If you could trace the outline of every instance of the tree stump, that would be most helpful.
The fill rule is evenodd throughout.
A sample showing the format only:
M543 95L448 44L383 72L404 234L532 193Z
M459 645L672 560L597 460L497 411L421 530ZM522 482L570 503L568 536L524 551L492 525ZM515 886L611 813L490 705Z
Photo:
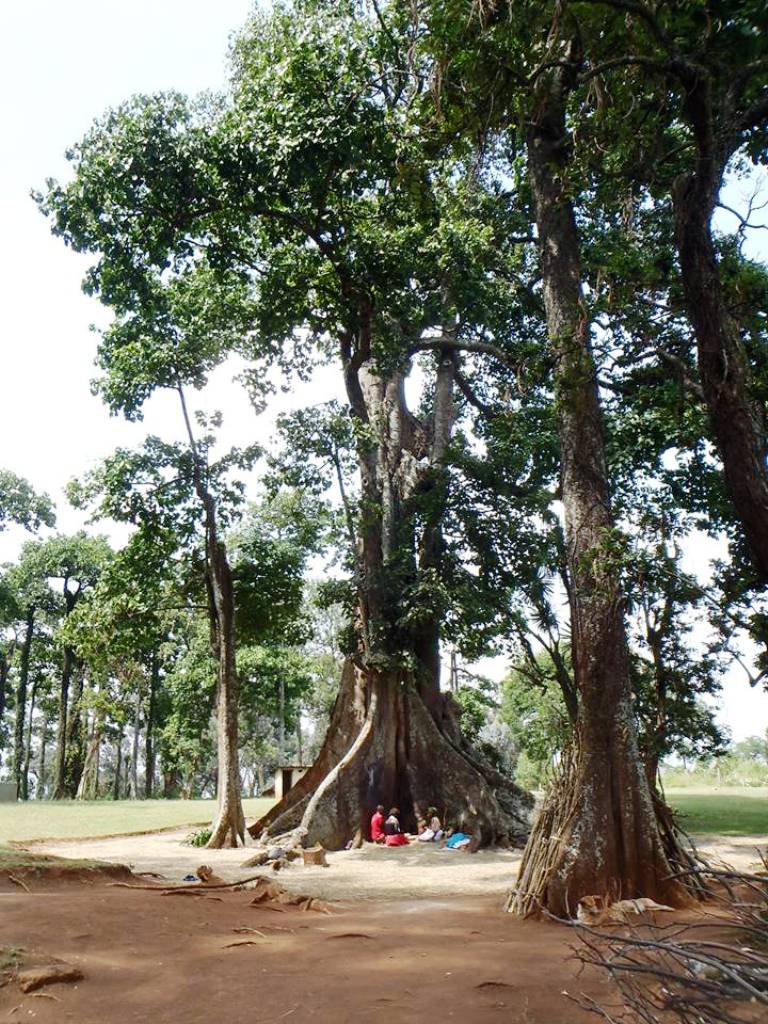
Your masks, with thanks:
M313 848L300 850L302 857L304 866L318 865L325 867L329 867L326 857L326 851L321 844Z

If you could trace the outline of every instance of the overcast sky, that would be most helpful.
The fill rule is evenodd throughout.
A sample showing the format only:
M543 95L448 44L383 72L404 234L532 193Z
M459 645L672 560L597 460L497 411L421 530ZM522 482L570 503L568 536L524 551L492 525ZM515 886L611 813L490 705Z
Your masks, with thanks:
M0 165L0 288L3 300L0 327L0 465L26 476L37 489L48 491L58 504L60 529L69 532L82 526L82 517L67 507L61 492L67 481L97 463L119 444L137 445L148 430L168 438L181 435L178 410L169 397L151 400L144 424L131 425L110 416L89 390L96 340L89 325L105 321L100 306L79 291L85 262L50 235L48 226L29 197L30 188L43 188L46 177L67 178L66 148L82 137L95 117L133 94L173 89L191 94L224 86L229 37L245 20L253 5L250 0L27 0L23 3L0 2L0 96L3 149ZM232 383L233 367L220 369L206 394L206 407L224 412L224 439L240 445L269 438L274 411L257 419L241 387ZM737 739L768 728L768 695L748 688L739 670L727 679L721 718ZM330 398L336 377L323 373L319 382L301 389L286 401L299 405ZM0 560L13 558L25 536L13 528L0 536ZM482 666L498 677L503 664ZM728 199L738 200L737 190Z

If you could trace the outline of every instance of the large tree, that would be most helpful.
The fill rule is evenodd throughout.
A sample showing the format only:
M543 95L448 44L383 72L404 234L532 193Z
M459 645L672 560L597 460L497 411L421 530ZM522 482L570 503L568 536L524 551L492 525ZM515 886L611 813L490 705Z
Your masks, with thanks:
M233 95L221 111L186 105L177 97L137 100L96 128L76 151L77 185L51 189L45 201L60 231L75 247L101 254L88 282L111 304L137 279L136 267L177 268L204 260L217 274L231 272L253 289L251 353L301 371L309 341L338 360L354 428L360 479L354 527L355 639L346 664L334 719L315 767L260 826L276 831L300 825L332 847L362 833L369 808L382 800L397 802L410 822L418 804L440 803L456 823L474 829L483 841L520 839L526 832L530 799L481 762L460 736L451 702L439 692L439 641L447 594L443 582L443 515L450 485L447 460L456 417L455 387L462 352L482 352L505 364L507 354L477 331L481 309L503 320L511 258L503 204L483 206L483 189L472 189L472 163L427 168L410 111L423 82L405 67L412 45L346 5L340 14L323 4L299 3L303 31L295 33L295 11L256 16L235 47ZM407 404L406 385L412 358L421 350L431 353L425 364L425 400L417 415ZM256 370L249 381L263 387L265 377Z
M525 915L543 906L558 914L572 913L578 898L589 892L607 892L616 897L649 893L667 902L685 903L685 890L674 880L640 756L634 720L624 603L616 551L617 537L594 345L594 328L588 302L584 239L578 216L593 189L575 159L574 123L578 125L583 52L577 27L566 4L467 4L429 6L430 45L436 50L440 91L449 131L458 123L463 132L499 133L513 156L512 173L524 171L532 218L535 223L559 436L560 496L562 502L574 681L577 701L574 751L566 784L551 789L527 846L512 907ZM674 837L668 834L670 852L676 852Z

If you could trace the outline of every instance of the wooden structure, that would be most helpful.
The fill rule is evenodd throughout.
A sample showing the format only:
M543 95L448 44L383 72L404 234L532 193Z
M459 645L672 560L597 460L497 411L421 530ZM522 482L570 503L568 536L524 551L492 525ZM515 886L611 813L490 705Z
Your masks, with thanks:
M274 790L274 794L277 801L280 801L285 795L309 770L312 765L288 764L278 766L275 773Z

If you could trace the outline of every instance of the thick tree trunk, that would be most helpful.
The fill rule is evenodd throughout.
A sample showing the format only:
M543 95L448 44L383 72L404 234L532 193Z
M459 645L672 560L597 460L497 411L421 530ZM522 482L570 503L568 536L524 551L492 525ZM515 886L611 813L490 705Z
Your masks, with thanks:
M677 905L687 902L680 884L666 880L670 873L636 739L623 602L616 569L611 564L610 545L613 526L596 373L591 347L589 318L582 295L579 241L573 209L566 190L568 171L562 70L540 87L537 120L529 129L528 153L541 249L543 286L548 329L555 360L555 381L561 452L561 480L568 567L571 581L570 600L574 677L579 699L573 770L564 787L552 788L526 848L511 909L525 915L543 907L555 915L572 916L581 897L594 894L618 898L646 896Z
M17 799L28 800L28 780L24 772L24 750L25 720L31 648L33 638L36 609L34 605L30 605L27 610L25 636L21 651L19 670L19 676L15 698L16 703L15 714L14 745L14 768L17 791Z
M677 242L682 279L688 312L696 337L700 378L713 435L722 461L726 488L741 524L755 566L763 583L768 583L768 480L765 439L760 417L748 389L748 371L737 325L731 317L726 305L711 233L711 219L718 197L722 172L702 159L700 171L678 184L675 195Z
M312 796L331 778L306 825L305 843L321 842L328 849L342 849L349 842L369 838L368 823L377 803L399 806L404 826L415 831L417 814L435 805L447 823L472 833L484 844L522 845L528 832L533 798L507 779L478 762L476 755L462 744L456 723L456 710L448 694L442 698L442 717L437 721L424 702L412 677L394 672L363 671L348 658L325 743L313 767L266 816L249 828L252 836L283 834L301 825Z

